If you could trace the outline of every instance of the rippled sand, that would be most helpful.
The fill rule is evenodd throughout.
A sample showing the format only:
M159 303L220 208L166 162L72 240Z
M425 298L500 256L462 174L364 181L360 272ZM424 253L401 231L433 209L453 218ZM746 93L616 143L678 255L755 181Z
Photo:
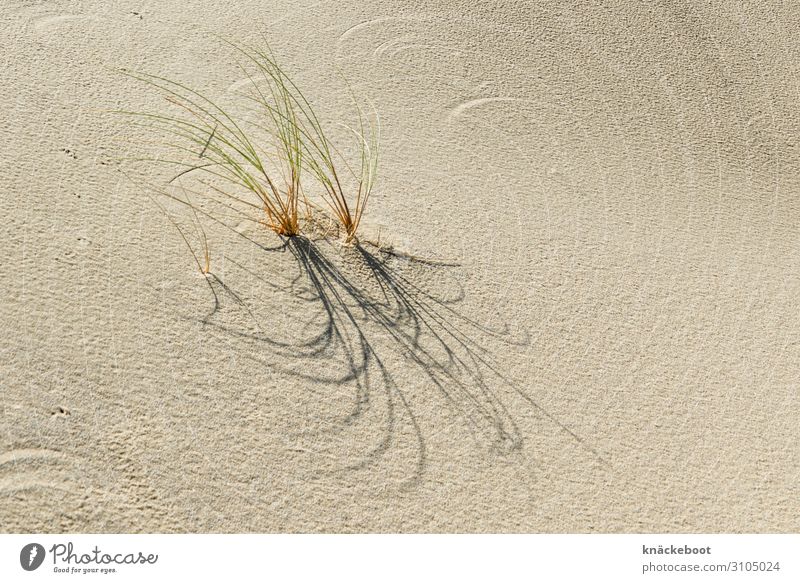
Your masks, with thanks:
M784 2L481 2L351 2L7 0L0 12L0 247L3 253L0 353L0 524L3 531L283 531L776 532L797 530L800 471L800 116L798 84L800 8ZM247 84L230 50L212 35L254 44L262 31L328 121L344 120L352 108L336 69L379 111L383 127L380 178L364 231L393 245L394 254L365 245L362 252L322 241L281 246L277 236L245 224L210 227L216 297L198 274L181 236L147 196L140 181L164 183L171 169L119 160L167 153L167 146L109 109L160 111L165 103L151 91L114 71L120 68L162 74L229 101Z

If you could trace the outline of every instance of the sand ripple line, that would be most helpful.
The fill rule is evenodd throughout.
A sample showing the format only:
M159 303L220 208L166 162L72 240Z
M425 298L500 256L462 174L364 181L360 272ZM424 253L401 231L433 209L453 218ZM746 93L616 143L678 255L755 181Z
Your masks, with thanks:
M379 17L358 23L350 27L342 33L340 35L336 42L337 46L339 46L346 42L351 38L360 34L362 30L369 27L374 24L390 22L394 20L402 20L394 17Z
M488 104L502 102L521 102L525 101L518 98L508 97L488 97L469 100L453 108L446 118L451 121L459 117L469 110Z
M67 492L72 491L73 487L67 483L60 483L46 478L40 479L21 479L13 478L11 479L0 480L0 492L8 492L32 490L43 489L53 489Z
M29 449L16 449L0 454L0 470L7 475L0 480L0 492L9 492L42 489L53 489L67 491L71 490L71 481L69 475L65 476L62 469L38 467L42 463L48 464L66 462L68 456L58 451L39 448L31 448Z
M52 450L35 448L31 449L19 449L13 450L0 454L0 467L10 464L14 464L26 462L34 460L59 461L65 459L66 456L63 453Z
M68 14L61 15L50 15L32 19L29 24L38 32L47 32L64 26L76 21L97 20L97 18L93 16Z
M472 99L458 105L453 108L447 116L448 121L456 120L471 110L486 106L504 103L512 103L521 104L526 106L535 105L559 111L564 113L565 108L560 105L541 100L512 97L507 97L500 96L496 97L487 97Z
M227 88L226 92L232 93L236 92L249 85L254 85L258 83L258 79L247 78L243 78L233 83Z

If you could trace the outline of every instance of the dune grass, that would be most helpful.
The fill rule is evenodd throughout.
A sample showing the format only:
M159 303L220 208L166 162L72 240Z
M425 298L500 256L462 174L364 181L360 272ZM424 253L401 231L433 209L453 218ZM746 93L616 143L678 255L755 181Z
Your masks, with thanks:
M335 146L308 99L280 65L268 45L264 48L248 47L225 41L244 60L238 65L246 77L252 93L247 96L247 116L238 115L203 93L177 81L154 75L128 72L127 74L155 88L176 108L177 114L150 114L130 112L173 139L170 145L179 155L177 159L161 160L181 167L180 172L171 179L170 183L191 173L202 172L213 179L202 183L204 187L233 202L255 207L262 211L264 224L281 236L291 237L301 233L301 208L308 217L312 208L319 209L310 198L320 198L331 216L343 228L346 243L354 241L376 179L378 156L379 123L376 114L367 118L353 95L358 121L357 128L346 127L355 140L357 163L351 165L341 150ZM184 199L171 197L192 207L187 195Z

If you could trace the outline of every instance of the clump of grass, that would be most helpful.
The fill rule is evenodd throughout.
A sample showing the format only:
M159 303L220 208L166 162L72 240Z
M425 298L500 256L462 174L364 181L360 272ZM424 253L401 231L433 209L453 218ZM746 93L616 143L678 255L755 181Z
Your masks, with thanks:
M178 140L172 146L179 152L197 157L194 161L167 160L183 168L170 182L190 173L202 172L213 177L214 182L202 182L206 187L232 201L259 208L264 214L264 224L280 235L289 237L299 234L301 229L299 209L303 206L308 216L312 207L319 208L310 201L306 191L310 183L333 217L343 228L346 243L354 241L376 178L378 155L379 124L376 116L366 117L357 102L358 128L346 128L353 134L358 154L357 171L333 143L308 99L278 63L268 45L264 49L242 46L225 41L243 57L246 63L238 65L246 75L252 90L248 100L248 120L244 120L201 92L179 82L155 75L127 73L155 88L180 111L180 115L136 114Z
M358 172L354 170L340 150L333 144L314 109L303 93L276 60L267 43L265 49L245 47L228 43L247 58L248 62L254 65L260 77L270 89L272 99L258 88L258 79L249 77L257 92L256 105L270 114L276 124L287 117L291 126L298 131L298 143L302 150L304 166L311 173L322 188L322 197L335 218L345 230L347 242L354 240L377 175L379 128L377 115L367 119L356 99L353 99L358 115L358 128L348 128L355 138L358 153ZM285 100L288 116L273 107L276 92Z
M210 187L223 196L261 209L265 215L265 224L280 235L293 236L299 234L298 205L301 196L302 149L299 144L299 127L292 122L292 112L285 95L270 111L277 111L273 115L273 143L269 149L254 142L244 125L219 105L199 92L175 81L153 75L131 74L162 92L168 101L182 110L184 116L175 116L152 114L137 114L152 122L157 128L179 139L170 145L179 152L197 155L201 162L167 161L185 168L169 182L194 171L201 171L221 180L220 185ZM244 200L238 193L243 191L255 196L254 200Z

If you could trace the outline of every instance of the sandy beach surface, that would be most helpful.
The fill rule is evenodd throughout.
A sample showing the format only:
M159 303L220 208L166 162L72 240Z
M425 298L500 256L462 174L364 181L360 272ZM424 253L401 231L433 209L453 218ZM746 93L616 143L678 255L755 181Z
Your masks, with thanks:
M440 532L797 532L800 516L800 104L800 4L783 2L593 1L290 1L5 0L0 8L0 282L0 529L5 532ZM325 119L335 125L352 110L338 70L381 116L380 178L364 221L364 240L380 237L382 246L345 247L333 240L282 242L267 230L249 222L207 225L214 279L205 283L179 233L147 194L143 184L165 184L175 169L128 159L167 155L167 145L114 110L163 111L166 102L148 87L118 73L124 69L164 75L231 102L247 81L223 39L258 44L262 32Z

